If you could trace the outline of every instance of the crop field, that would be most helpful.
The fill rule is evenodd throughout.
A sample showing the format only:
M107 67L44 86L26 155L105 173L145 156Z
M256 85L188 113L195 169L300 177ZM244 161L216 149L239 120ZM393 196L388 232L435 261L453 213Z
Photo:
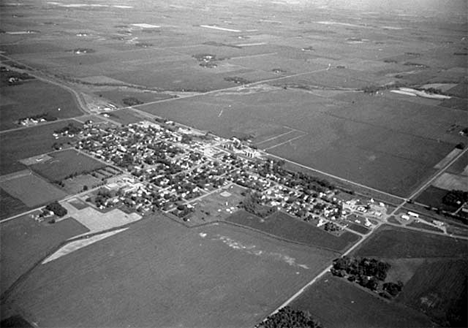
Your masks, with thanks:
M33 80L19 85L4 87L0 88L0 96L4 104L0 105L0 109L2 113L2 119L0 123L0 130L4 130L19 127L17 120L39 114L48 113L57 118L69 118L82 115L82 113L75 101L71 93L55 85L36 80Z
M441 176L436 179L433 183L434 186L438 188L448 190L446 191L455 190L459 190L468 191L468 176L459 175L448 173L443 173Z
M18 176L14 178L2 180L0 183L1 188L13 197L18 199L28 207L33 208L65 197L67 194L41 178L30 172L26 172L26 174Z
M241 225L263 232L270 234L289 241L296 242L310 246L321 247L337 252L343 252L354 243L358 241L359 237L355 234L345 231L342 235L338 237L312 225L294 218L283 212L278 212L266 218L260 218L241 210L228 217L226 221Z
M434 327L435 325L424 315L416 311L398 304L392 303L388 303L341 278L335 277L328 273L310 287L289 305L303 311L309 311L312 316L320 321L325 327L332 328L355 327L368 328L386 327L390 328L399 327Z
M467 309L457 308L457 303L460 299L467 298L466 289L468 266L466 259L455 260L427 261L418 268L411 280L409 280L396 300L426 314L436 322L444 326L446 325L449 318L449 313L453 315L453 312L458 311L462 313Z
M72 123L78 126L80 125L77 121L67 120L49 124L32 127L26 129L21 129L13 131L2 133L1 137L2 141L0 144L0 153L2 154L0 162L0 175L4 175L22 170L26 167L18 161L20 160L52 151L52 145L57 142L62 143L67 143L70 139L62 137L58 139L54 138L53 134L55 130L60 129Z
M366 242L353 252L357 256L367 257L394 258L440 258L449 257L466 258L468 255L468 241L454 239L447 236L441 236L416 232L394 227L381 226Z
M7 305L13 304L30 314L33 321L43 326L70 326L78 321L85 326L148 326L169 327L180 326L209 328L214 327L250 327L260 321L327 265L334 253L276 241L257 233L221 224L188 229L164 217L139 222L125 231L81 249L39 267L11 294Z
M51 158L49 159L30 166L32 170L50 181L60 181L74 174L80 174L84 172L90 172L105 167L106 165L96 160L73 149L56 152L48 154Z
M19 199L12 196L0 187L0 220L11 216L18 213L28 210L28 207L21 201Z
M44 222L39 223L28 214L19 218L0 224L0 243L2 251L0 253L0 270L1 274L0 285L0 294L4 293L6 289L10 287L13 282L28 270L48 253L64 241L74 236L87 232L86 228L73 219L68 219L52 224Z
M464 154L449 167L448 170L451 173L456 174L460 174L466 176L468 176L468 152Z

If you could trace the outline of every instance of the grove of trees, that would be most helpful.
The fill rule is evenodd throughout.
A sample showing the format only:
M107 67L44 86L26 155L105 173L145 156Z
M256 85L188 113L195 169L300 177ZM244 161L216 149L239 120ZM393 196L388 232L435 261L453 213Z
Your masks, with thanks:
M286 306L278 311L278 312L270 316L264 321L255 326L255 328L323 328L320 322L315 319L308 313L299 310L295 310L288 306Z

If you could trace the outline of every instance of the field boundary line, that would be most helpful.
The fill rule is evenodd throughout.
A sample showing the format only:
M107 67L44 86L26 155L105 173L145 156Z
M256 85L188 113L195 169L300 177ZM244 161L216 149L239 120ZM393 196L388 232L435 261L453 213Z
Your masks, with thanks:
M267 139L262 141L258 143L256 143L256 146L258 146L264 143L278 138L286 135L291 133L295 131L296 130L292 129L290 131L283 133Z
M303 135L292 138L286 141L272 146L264 149L262 150L264 151L278 147L293 141L301 138L307 135L307 133L303 134Z

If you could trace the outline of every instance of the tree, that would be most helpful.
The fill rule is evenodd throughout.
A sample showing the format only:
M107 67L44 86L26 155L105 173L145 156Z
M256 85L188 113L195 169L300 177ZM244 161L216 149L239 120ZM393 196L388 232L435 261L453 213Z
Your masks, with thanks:
M55 202L48 204L45 208L46 210L51 211L56 215L59 217L61 217L65 216L68 212L65 208L60 205L56 200Z
M315 319L313 319L309 313L297 310L295 310L288 306L286 306L278 311L278 312L266 318L267 319L254 327L259 328L320 328L324 327Z

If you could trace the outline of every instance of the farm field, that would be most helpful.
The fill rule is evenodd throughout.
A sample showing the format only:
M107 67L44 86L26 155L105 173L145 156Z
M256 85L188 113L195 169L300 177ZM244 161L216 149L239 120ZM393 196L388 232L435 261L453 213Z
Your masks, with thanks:
M106 165L96 160L73 149L55 152L49 154L50 158L46 160L30 166L33 171L50 181L60 181L72 175L77 174L79 175L85 172L90 172L105 167Z
M18 199L28 207L33 208L53 201L63 199L66 195L66 193L31 172L25 171L25 173L9 179L4 179L0 181L0 187L13 197Z
M50 224L44 221L40 223L36 221L28 214L17 219L0 224L0 243L2 251L0 253L0 270L1 274L0 285L0 294L2 295L21 275L25 273L39 261L66 240L74 236L84 233L88 231L85 227L73 219L67 219L54 224Z
M468 255L468 242L448 237L416 232L395 227L381 226L365 243L352 252L354 255L363 257L394 258L466 258Z
M19 160L46 153L53 151L52 146L55 142L63 143L67 143L70 139L62 137L56 140L53 135L54 131L62 128L72 123L79 127L81 124L73 120L68 120L27 128L27 130L22 129L6 132L1 134L0 152L2 155L0 161L0 175L3 175L19 171L25 169L25 166L19 162Z
M18 213L28 210L28 207L22 202L19 199L12 196L0 187L0 220L11 216Z
M0 87L0 96L2 99L2 104L0 108L2 114L2 118L0 124L0 130L10 129L19 127L17 120L39 114L48 113L57 118L69 118L82 115L82 113L75 101L71 93L53 84L47 83L37 80L32 80L19 85L4 87Z
M294 218L283 212L277 212L268 217L262 219L256 216L241 210L228 217L226 221L241 225L263 232L270 234L277 237L310 246L319 247L341 253L343 252L354 243L358 241L359 237L355 234L346 231L339 237L333 235L321 229Z
M408 306L426 314L434 321L443 326L463 326L466 321L467 275L468 269L468 261L464 259L452 260L427 261L418 267L413 277L405 285L401 293L397 298L397 302Z
M279 242L257 233L223 224L217 224L189 229L164 217L155 217L154 219L141 221L123 232L40 266L12 293L7 301L4 315L8 316L16 310L28 312L30 319L42 326L71 326L79 320L84 326L143 326L230 327L251 327L272 311L323 268L335 254L331 252ZM58 310L62 315L56 316Z
M329 328L358 327L367 328L386 327L390 328L399 327L437 327L425 315L411 309L398 304L386 302L343 279L335 277L328 273L325 275L290 304L293 307L303 311L309 311L313 317L318 319L324 326Z

